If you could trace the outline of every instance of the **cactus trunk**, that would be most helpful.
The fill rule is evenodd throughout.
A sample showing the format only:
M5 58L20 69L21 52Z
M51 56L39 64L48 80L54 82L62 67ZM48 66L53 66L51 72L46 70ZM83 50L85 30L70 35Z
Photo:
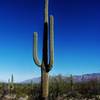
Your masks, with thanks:
M48 100L48 87L49 83L48 80L49 82L48 77L49 77L48 74L48 70L47 72L48 66L48 0L45 0L45 7L44 11L45 9L44 14L44 32L43 36L44 34L43 39L43 49L42 53L43 55L42 60L41 73L41 90L42 94L41 92L42 96L42 100ZM44 68L47 70L42 69Z
M48 72L47 72L42 69L41 70L41 88L42 100L48 100L48 93L49 89L48 91L49 87L48 89L49 83L48 79L49 81L49 76Z

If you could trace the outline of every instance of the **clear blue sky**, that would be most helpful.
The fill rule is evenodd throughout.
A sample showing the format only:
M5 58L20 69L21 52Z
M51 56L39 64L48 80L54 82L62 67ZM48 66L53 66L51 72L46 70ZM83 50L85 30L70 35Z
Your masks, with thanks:
M55 61L54 66L50 74L54 75L59 74L67 75L72 74L77 74L92 73L99 72L100 70L100 1L98 0L49 0L49 14L53 14L55 19ZM8 80L12 73L14 74L15 81L19 81L31 78L40 76L40 70L34 63L32 57L32 50L33 32L36 31L39 33L39 50L39 57L41 60L42 50L42 46L43 24L43 0L0 0L0 80Z

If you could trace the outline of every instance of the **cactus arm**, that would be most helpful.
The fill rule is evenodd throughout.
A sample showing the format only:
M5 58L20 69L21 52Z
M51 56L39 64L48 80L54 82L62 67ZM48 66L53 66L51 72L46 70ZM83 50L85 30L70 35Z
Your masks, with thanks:
M44 11L45 9L44 14L44 22L47 23L48 23L48 0L44 0L45 1L45 5L44 9L45 7Z
M37 49L38 40L38 36L37 32L34 32L34 44L33 55L33 59L36 65L40 67L41 67L41 65L38 58L37 53L38 50Z
M49 46L50 44L49 48L50 46L50 54L49 67L51 67L53 66L54 60L54 19L52 15L50 17L50 33L49 31L50 37L50 41ZM50 69L51 69L52 68L50 68Z

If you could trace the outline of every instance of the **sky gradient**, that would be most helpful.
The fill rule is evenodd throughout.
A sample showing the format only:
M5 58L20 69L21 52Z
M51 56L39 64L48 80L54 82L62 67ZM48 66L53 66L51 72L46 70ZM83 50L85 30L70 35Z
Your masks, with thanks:
M100 1L98 0L49 0L49 16L50 14L54 15L55 21L55 41L54 66L50 74L53 75L61 74L66 75L73 74L75 75L89 73L93 73L100 72ZM15 81L19 81L32 78L32 77L36 77L40 76L40 70L34 63L32 57L32 50L33 32L37 30L39 38L38 45L38 53L40 60L42 57L42 50L43 28L43 18L44 4L43 0L0 0L0 80L5 80L7 81L9 77L13 74L15 79Z

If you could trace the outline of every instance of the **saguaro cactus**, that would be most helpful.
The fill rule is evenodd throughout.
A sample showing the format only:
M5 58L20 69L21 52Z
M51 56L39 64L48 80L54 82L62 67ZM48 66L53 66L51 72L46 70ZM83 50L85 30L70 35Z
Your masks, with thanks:
M70 79L71 91L73 91L73 85L74 87L73 80L73 75L71 73L70 78Z
M14 78L12 73L11 79L12 80L8 79L8 86L9 94L12 95L14 90L14 82L13 84Z
M53 67L54 57L54 19L52 15L50 15L50 21L48 25L48 0L43 0L45 1L44 4L45 4L44 11L44 25L43 40L43 44L42 57L42 61L40 64L37 54L37 50L38 52L37 46L38 38L37 34L38 36L37 32L34 32L34 46L33 53L33 57L35 64L41 68L41 94L42 100L48 100L48 94L49 78L49 74L48 76L50 69L51 71L52 65ZM48 60L48 48L50 49L49 52L49 63Z

